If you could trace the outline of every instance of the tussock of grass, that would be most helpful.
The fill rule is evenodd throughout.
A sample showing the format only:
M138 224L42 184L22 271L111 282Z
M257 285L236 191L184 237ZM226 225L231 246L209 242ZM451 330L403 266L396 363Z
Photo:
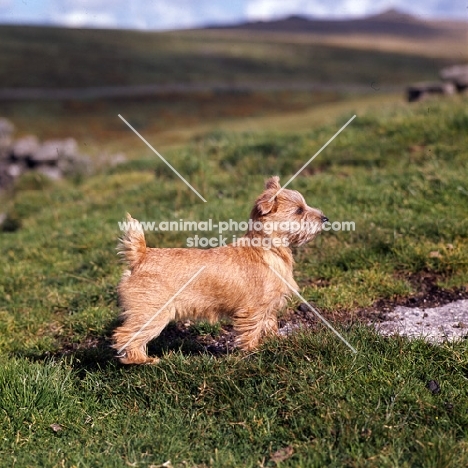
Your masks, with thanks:
M130 162L124 170L114 169L75 183L41 184L22 183L5 208L19 223L15 232L0 232L0 352L1 459L5 465L85 465L160 464L170 459L174 465L254 466L270 464L270 453L291 444L295 454L281 466L463 466L467 464L467 343L437 346L397 339L385 339L357 326L342 332L360 352L355 358L328 330L268 342L262 350L251 356L232 355L216 358L183 347L169 352L157 367L119 368L105 342L118 314L115 289L122 269L115 254L118 224L127 211L140 220L245 220L267 174L280 174L284 183L338 128L334 124L301 134L230 134L218 131L195 141L184 150L166 155L181 172L190 163L190 182L210 201L204 205L182 182L167 176L159 162ZM408 295L413 289L405 278L414 273L428 272L437 276L444 287L465 287L468 276L467 132L462 131L468 119L466 102L433 102L419 106L392 108L359 117L290 186L301 191L312 206L320 207L332 221L355 221L354 232L324 232L314 244L296 250L296 277L304 295L330 315L371 305L375 300ZM184 246L187 232L154 232L147 235L150 246ZM435 396L424 387L429 379L439 380L442 390ZM216 329L201 325L195 333L216 333ZM57 433L49 425L61 425Z

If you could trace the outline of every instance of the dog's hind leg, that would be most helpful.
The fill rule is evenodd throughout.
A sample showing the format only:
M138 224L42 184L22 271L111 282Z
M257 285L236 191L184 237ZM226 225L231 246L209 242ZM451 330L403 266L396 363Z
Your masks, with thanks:
M262 307L254 309L244 309L240 310L235 314L233 322L234 328L237 334L236 342L242 350L252 350L257 348L263 338L269 335L276 335L278 332L278 326L276 314L276 309L270 307Z
M174 312L171 310L165 310L154 316L149 315L147 311L132 310L123 312L124 323L116 329L113 335L114 344L113 348L117 350L119 354L118 358L122 364L153 364L158 362L160 358L152 357L148 357L146 349L147 343L158 336L170 321L174 319Z

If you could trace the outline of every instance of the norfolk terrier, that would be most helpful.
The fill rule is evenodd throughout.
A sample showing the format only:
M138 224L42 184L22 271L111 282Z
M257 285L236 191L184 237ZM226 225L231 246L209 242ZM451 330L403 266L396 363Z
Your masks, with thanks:
M115 330L113 347L120 353L118 357L123 364L136 364L155 363L160 359L147 356L146 346L149 341L159 336L169 322L175 320L206 320L212 323L224 318L231 318L237 336L236 343L243 350L254 350L263 338L278 333L277 312L284 307L291 291L287 284L297 289L293 276L293 258L290 246L300 246L313 239L327 220L320 210L309 207L300 193L294 190L282 189L276 176L267 180L264 191L256 200L250 215L252 221L246 234L229 245L205 250L192 248L147 248L141 225L127 214L128 228L120 240L118 248L128 266L118 286L118 294L122 312L123 324ZM268 242L265 248L265 238Z

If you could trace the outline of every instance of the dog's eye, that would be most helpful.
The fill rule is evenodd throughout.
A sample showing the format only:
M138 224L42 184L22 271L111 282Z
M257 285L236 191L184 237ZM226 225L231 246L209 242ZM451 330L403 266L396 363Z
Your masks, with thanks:
M302 207L298 207L296 211L296 214L300 215L303 214L304 210Z

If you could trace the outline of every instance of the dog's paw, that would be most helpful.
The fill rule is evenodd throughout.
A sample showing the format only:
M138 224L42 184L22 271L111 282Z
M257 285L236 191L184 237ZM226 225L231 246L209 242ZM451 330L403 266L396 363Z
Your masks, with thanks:
M133 356L125 353L117 356L121 364L128 365L146 365L150 364L150 365L159 363L160 358L156 357L142 356L143 355Z

